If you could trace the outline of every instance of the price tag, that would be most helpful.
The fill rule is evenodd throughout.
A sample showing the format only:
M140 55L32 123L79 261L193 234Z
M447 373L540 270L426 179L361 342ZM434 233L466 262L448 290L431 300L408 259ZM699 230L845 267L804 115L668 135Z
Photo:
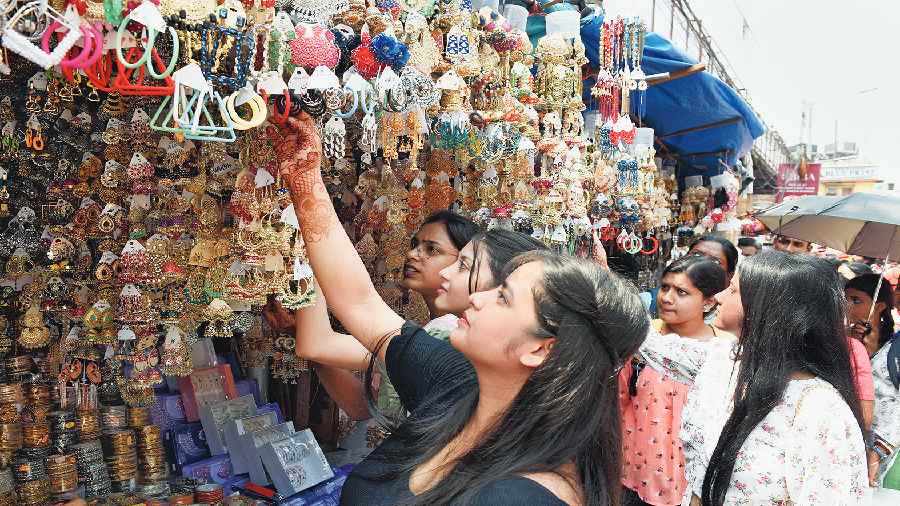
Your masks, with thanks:
M313 272L310 265L306 262L302 262L299 257L295 257L294 261L293 270L293 279L296 281L307 280L313 278Z
M265 270L268 272L279 272L285 270L284 259L280 254L273 254L265 256Z
M167 25L157 6L148 1L144 1L139 6L132 10L130 15L131 19L152 29L161 32L166 30Z
M190 63L173 73L173 80L178 84L200 91L211 91L211 86L203 74L202 70L198 64L194 63Z
M349 74L349 77L345 79L345 87L355 92L362 93L372 89L372 85L359 74L356 72L352 72L348 71L345 75Z
M281 216L280 221L285 224L289 226L295 230L299 230L299 224L298 219L296 215L295 209L293 204L289 204L288 207L283 210Z
M273 176L266 169L261 167L257 172L254 179L255 185L258 188L262 188L274 184L275 180Z
M296 93L302 93L306 90L310 77L303 67L298 67L291 76L287 84L290 90Z
M261 93L264 92L270 95L280 94L284 94L288 87L279 73L274 71L271 71L264 74L257 83L257 92Z
M42 72L38 72L32 76L29 80L29 84L39 91L46 91L48 84L48 79L46 75Z
M240 106L248 102L258 95L250 88L245 86L239 90L235 99L234 103L236 107Z

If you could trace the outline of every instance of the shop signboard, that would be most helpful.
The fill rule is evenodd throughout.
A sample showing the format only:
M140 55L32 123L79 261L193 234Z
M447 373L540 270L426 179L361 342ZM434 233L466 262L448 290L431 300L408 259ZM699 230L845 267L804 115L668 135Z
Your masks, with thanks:
M780 164L776 176L776 202L780 202L786 197L795 197L813 195L818 194L821 171L821 164L806 164L804 171L796 164Z

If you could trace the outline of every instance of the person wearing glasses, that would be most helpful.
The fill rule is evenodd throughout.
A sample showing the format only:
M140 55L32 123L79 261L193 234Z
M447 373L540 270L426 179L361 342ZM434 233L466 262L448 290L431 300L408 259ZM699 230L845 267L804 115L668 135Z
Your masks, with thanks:
M303 113L282 133L279 167L291 191L311 266L336 318L384 365L409 414L387 439L351 472L342 489L341 504L348 506L427 505L516 506L520 505L617 504L620 494L621 450L616 377L627 359L633 354L648 331L649 319L634 286L592 262L542 251L524 253L505 265L495 288L471 294L449 342L432 337L417 323L404 320L380 298L357 252L338 219L321 175L321 145L313 118Z

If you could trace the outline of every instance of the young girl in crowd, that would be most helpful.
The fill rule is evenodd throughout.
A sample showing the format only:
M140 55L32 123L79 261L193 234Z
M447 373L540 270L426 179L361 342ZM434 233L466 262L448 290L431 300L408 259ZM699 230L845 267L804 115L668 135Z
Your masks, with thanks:
M635 360L629 367L625 367L619 377L619 385L623 432L623 483L626 487L624 505L679 505L686 486L682 445L678 435L681 425L681 417L689 386ZM704 347L730 345L734 338L705 323L704 318L715 306L714 296L726 287L726 272L716 261L701 255L689 255L671 263L663 272L657 299L657 308L660 319L653 322L655 328L663 334L672 334L684 341L685 346Z
M527 235L502 229L496 229L483 233L479 233L461 249L456 261L440 270L437 277L442 281L435 290L434 306L437 311L450 316L455 329L456 319L467 307L469 294L497 287L503 268L518 254L537 249L547 249L544 244ZM319 364L347 369L365 371L369 366L371 354L352 336L332 332L329 322L324 297L320 297L315 306L298 310L296 321L297 351L299 356ZM327 390L339 389L336 399L342 407L349 406L356 411L357 419L368 419L371 413L366 405L362 383L356 376L351 375L341 381L352 385L325 385ZM402 413L400 399L383 373L376 403L377 409L392 418ZM437 328L433 329L426 324L425 328L433 337L447 339L452 329ZM365 406L365 412L359 413L358 406ZM446 323L451 320L441 317Z
M896 450L900 442L900 369L894 361L889 360L889 356L900 356L900 349L891 349L897 347L892 339L894 326L892 312L894 305L891 285L885 280L878 289L879 275L867 274L853 278L846 283L845 291L849 307L850 335L861 341L872 357L871 368L874 384L874 410L871 427L871 436L867 443L869 450L868 455L869 473L872 486L877 486L896 458ZM873 296L878 291L874 299L874 311L872 311Z
M438 309L435 302L443 280L439 273L445 268L456 263L461 249L468 244L478 231L477 225L467 218L449 211L438 211L428 216L414 236L404 262L400 286L420 294L429 310L430 320L426 326L430 333L446 335L456 325L456 316L451 311ZM363 420L370 417L362 383L350 370L364 370L368 361L368 355L354 338L333 331L326 334L311 336L297 333L297 351L299 356L312 361L318 377L335 402L354 420ZM284 331L299 328L301 322L293 313L286 310L276 302L271 302L264 309L264 315L272 328ZM388 410L392 399L397 399L388 381L380 390L384 404L383 409Z
M861 411L856 394L844 324L845 311L842 282L832 266L812 257L766 251L745 261L728 289L718 295L720 318L741 320L741 334L733 351L712 348L705 350L687 346L678 336L649 335L639 354L654 367L676 375L693 384L683 414L681 436L684 446L687 486L682 505L791 504L857 504L862 500L868 482L866 470Z
M357 253L338 220L320 174L320 146L313 120L303 113L279 145L280 168L289 183L312 268L339 321L369 350L383 362L410 416L373 454L355 468L342 490L342 505L447 504L492 505L608 505L618 503L621 447L615 378L627 357L635 352L649 325L635 288L593 263L542 252L525 253L506 266L497 288L473 294L448 342L433 338L416 323L406 322L380 299Z

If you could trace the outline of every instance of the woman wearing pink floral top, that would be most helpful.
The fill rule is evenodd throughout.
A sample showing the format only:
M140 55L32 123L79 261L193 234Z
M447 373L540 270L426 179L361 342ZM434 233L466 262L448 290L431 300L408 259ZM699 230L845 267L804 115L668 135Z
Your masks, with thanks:
M863 503L868 483L861 413L850 365L850 354L844 329L844 310L842 284L828 263L809 257L767 251L744 262L729 288L717 296L720 319L737 316L743 321L741 336L734 349L689 347L675 335L650 334L639 353L653 367L693 383L684 410L680 435L684 444L686 488L682 501L682 506L757 505L854 505Z
M690 386L635 360L630 366L624 368L619 377L619 393L623 432L623 461L622 482L625 487L623 505L630 506L649 504L656 506L670 506L680 504L686 486L682 445L678 434L681 424L681 414ZM664 270L656 302L660 318L653 323L657 330L676 335L688 345L702 348L715 345L723 339L721 333L704 321L705 314L711 313L715 305L714 296L726 287L726 271L716 262L701 255L691 255L675 261Z

